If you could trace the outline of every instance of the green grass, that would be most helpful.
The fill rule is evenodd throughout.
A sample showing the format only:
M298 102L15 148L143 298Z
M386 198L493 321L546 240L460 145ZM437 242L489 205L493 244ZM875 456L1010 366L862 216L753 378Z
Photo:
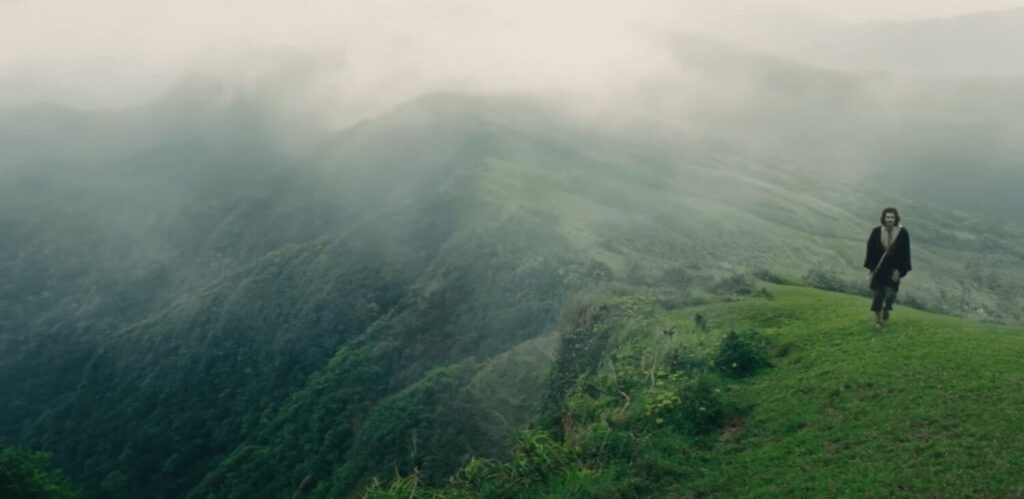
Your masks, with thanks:
M775 360L776 367L750 379L738 388L753 402L753 410L743 418L741 430L729 439L721 439L709 456L708 471L697 483L681 484L680 491L725 496L750 495L794 496L811 495L956 495L1019 496L1024 493L1024 358L1024 331L976 323L898 307L884 330L874 331L867 299L809 289L771 286L774 300L754 300L710 306L704 312L718 322L733 321L757 328L778 346L788 347L788 354Z
M898 306L885 329L875 330L867 298L797 287L768 284L764 292L693 307L663 310L656 297L640 295L607 299L612 311L603 322L613 331L599 369L581 373L560 410L558 429L528 429L513 438L533 444L517 447L509 461L475 461L442 489L417 488L416 497L827 497L953 496L1018 497L1024 493L1024 331L933 314ZM736 366L723 365L723 338L734 329L750 344L769 352L771 366L739 378ZM413 477L405 477L384 490L378 483L366 492L368 497L411 497ZM694 323L696 313L708 320L706 331Z

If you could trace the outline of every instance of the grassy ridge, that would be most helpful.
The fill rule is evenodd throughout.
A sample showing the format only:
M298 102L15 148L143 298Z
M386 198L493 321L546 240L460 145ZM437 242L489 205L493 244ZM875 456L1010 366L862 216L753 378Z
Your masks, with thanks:
M473 460L442 489L427 488L412 474L383 487L379 482L366 491L368 497L408 497L779 496L917 496L924 495L1019 496L1024 490L1024 432L1019 423L1024 399L1024 331L952 318L900 307L884 330L875 331L866 298L775 284L752 296L679 309L656 296L622 296L602 305L602 327L594 327L594 316L564 335L560 356L593 353L594 345L609 344L598 366L576 368L577 380L554 415L513 436L513 456L507 461ZM742 357L726 345L732 331L757 331L745 337L766 356L772 366L745 377ZM552 381L562 380L566 372L556 360ZM588 341L587 329L603 334Z
M1024 494L1024 431L1019 422L1024 403L1024 331L980 324L899 307L883 331L872 331L867 299L805 289L779 287L772 290L778 299L712 307L707 313L716 317L736 316L739 320L757 326L778 344L790 345L789 354L777 361L777 368L757 377L743 387L755 404L737 438L720 443L708 467L715 470L695 484L695 489L706 493L793 495L811 494L1016 495Z

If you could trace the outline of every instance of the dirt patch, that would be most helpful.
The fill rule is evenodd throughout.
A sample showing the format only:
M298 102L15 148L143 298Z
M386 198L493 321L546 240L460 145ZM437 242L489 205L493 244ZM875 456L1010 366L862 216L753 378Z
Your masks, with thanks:
M720 438L724 441L732 440L739 433L746 427L743 421L737 418L729 422L723 430Z

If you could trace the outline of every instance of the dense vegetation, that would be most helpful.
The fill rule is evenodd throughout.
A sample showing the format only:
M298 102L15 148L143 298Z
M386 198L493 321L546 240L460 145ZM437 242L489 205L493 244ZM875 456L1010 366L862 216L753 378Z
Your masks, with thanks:
M908 495L1018 496L1024 491L1024 482L1019 473L1024 451L1017 415L1024 404L1024 377L1020 368L1024 345L1024 332L900 308L882 332L871 329L866 299L801 288L771 286L758 296L681 308L665 308L649 293L619 297L592 308L615 333L611 342L589 327L592 343L609 345L590 363L558 363L548 385L559 394L567 371L575 380L563 401L512 438L513 455L506 460L473 459L439 489L424 482L419 471L376 481L362 494L367 497L616 497ZM579 328L571 327L562 332L559 360L582 351ZM711 326L699 327L698 316Z
M81 496L60 472L52 470L50 464L50 456L44 452L32 451L18 447L7 447L0 444L0 497L7 499L69 499Z

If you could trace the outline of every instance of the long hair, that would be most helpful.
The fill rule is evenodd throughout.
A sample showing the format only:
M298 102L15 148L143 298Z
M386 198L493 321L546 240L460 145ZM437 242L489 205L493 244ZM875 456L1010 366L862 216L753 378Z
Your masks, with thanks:
M885 226L885 217L886 213L893 213L895 216L895 225L900 225L901 218L897 209L893 207L886 207L882 212L880 217L880 221L881 225Z

